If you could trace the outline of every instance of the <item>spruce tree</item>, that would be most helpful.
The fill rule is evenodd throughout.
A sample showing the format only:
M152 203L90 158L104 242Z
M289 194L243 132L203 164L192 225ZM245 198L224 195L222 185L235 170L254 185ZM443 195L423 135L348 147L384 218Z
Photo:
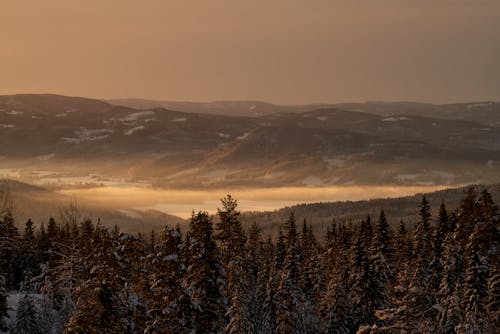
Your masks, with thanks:
M155 246L155 252L148 257L154 270L151 274L151 294L152 302L149 308L150 319L147 324L147 327L144 333L190 333L193 329L194 325L191 316L194 310L187 292L182 284L182 280L185 273L185 268L182 253L182 237L179 231L169 227L165 227L162 234L163 244Z
M415 242L416 268L413 274L408 297L408 301L413 312L418 313L428 310L433 304L435 295L435 291L432 291L431 282L432 271L430 266L432 255L432 238L430 223L431 216L429 203L424 195L421 202L420 209L420 218L415 227Z
M276 329L276 333L280 334L291 333L305 333L304 323L305 317L309 316L308 311L305 307L304 301L305 297L301 288L303 275L301 266L302 256L300 246L299 236L297 231L295 217L291 212L286 226L287 230L286 240L287 244L287 249L285 259L280 274L280 279L277 292Z
M0 331L6 331L7 329L7 318L9 318L8 309L7 297L7 293L5 285L5 280L4 276L0 274Z
M483 333L485 329L487 321L487 308L488 286L487 282L488 266L486 259L479 244L479 237L477 229L470 237L466 250L466 271L464 293L464 297L466 302L465 313L465 317L462 326L465 329L466 333L475 334Z
M16 316L16 321L15 326L13 330L13 334L42 334L39 329L37 321L37 312L33 300L32 296L27 294L23 296L19 303Z
M206 212L199 212L196 214L193 213L190 224L190 229L187 237L188 247L186 251L187 272L185 278L187 289L195 309L194 316L194 321L195 331L202 333L219 333L223 332L226 326L226 301L224 294L226 283L224 268L219 260L219 256L213 234L213 223Z
M434 238L432 259L430 265L432 273L431 278L431 286L434 291L438 291L441 282L443 267L443 262L442 258L443 254L443 244L444 240L449 232L450 232L448 214L444 202L442 202L440 206L438 218L437 222L437 226Z

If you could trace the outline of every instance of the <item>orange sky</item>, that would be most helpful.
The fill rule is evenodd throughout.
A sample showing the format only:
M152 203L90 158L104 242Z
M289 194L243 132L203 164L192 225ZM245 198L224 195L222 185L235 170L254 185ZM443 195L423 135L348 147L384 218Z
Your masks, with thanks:
M141 0L22 0L0 0L0 94L43 92L103 98L136 97L162 99L200 101L230 99L255 99L281 103L333 102L375 100L409 100L438 102L484 100L500 100L500 1L496 0L251 0Z

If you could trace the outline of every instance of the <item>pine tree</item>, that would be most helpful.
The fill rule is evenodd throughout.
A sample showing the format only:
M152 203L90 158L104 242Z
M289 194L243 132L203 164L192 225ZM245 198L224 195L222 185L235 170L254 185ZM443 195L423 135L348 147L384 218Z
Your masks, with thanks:
M117 255L117 250L120 246L117 240L112 238L108 230L98 224L88 244L91 251L87 256L85 266L88 277L77 289L75 300L75 310L64 330L64 334L91 333L118 333L131 332L127 317L127 311L122 292L124 285L124 277L128 272L119 269Z
M13 334L41 334L39 327L37 323L37 313L32 297L29 295L24 295L20 302L17 310L16 321L15 326L13 330Z
M249 266L248 279L249 282L255 282L253 288L249 289L249 306L250 318L256 333L262 332L263 316L263 306L266 292L267 274L264 272L269 269L273 259L273 250L271 241L271 248L266 251L264 244L261 239L262 230L255 221L250 227L248 233L247 248L246 246Z
M194 327L191 316L193 309L190 299L187 292L182 284L182 279L185 273L185 268L182 253L182 237L179 231L166 226L162 233L163 245L155 246L155 252L148 257L154 270L151 275L152 283L150 288L152 301L149 313L151 319L148 322L147 327L144 333L190 333Z
M443 244L443 256L444 264L438 299L443 311L441 311L438 317L440 332L444 334L450 334L455 333L455 329L458 325L463 317L462 300L462 290L464 278L462 272L463 263L462 252L459 245L455 240L452 233L448 233Z
M4 276L0 274L0 331L6 331L7 329L7 318L9 318L8 312L7 293L5 285L5 280Z
M432 244L430 222L431 216L429 203L424 195L421 202L420 211L420 221L416 224L415 231L415 252L417 260L416 267L410 287L409 302L411 307L415 313L423 312L429 309L433 304L435 292L431 290L431 276L432 274L430 265L432 256Z
M438 291L441 281L442 277L443 265L442 257L443 253L443 243L446 236L450 231L449 225L448 214L444 202L442 202L440 206L438 219L437 222L437 226L434 238L433 250L432 259L430 265L432 274L431 281L431 286L434 291Z
M380 258L379 261L381 261L379 264L384 272L385 275L392 283L395 279L396 274L394 268L393 263L395 259L395 251L392 245L392 231L383 209L382 209L378 220L376 226L375 238L372 253Z
M276 333L280 334L289 333L305 333L304 322L305 317L309 316L308 311L305 307L304 301L305 297L301 289L303 275L301 268L302 257L299 238L297 231L295 217L291 212L286 226L287 230L286 240L287 242L287 250L282 269L280 273L280 280L278 285L277 296L276 325Z
M225 290L226 284L224 268L220 262L218 251L213 235L213 223L206 212L200 212L192 215L189 232L187 238L188 247L186 251L187 272L185 279L189 295L195 308L194 317L195 332L203 333L219 333L223 332L226 326L226 301L223 294Z
M241 226L239 219L240 212L237 209L237 201L230 196L232 195L228 195L221 200L222 208L218 208L218 214L220 221L216 226L216 232L215 239L219 241L220 246L221 258L227 277L227 290L225 295L229 303L229 308L227 313L229 320L225 333L253 333L254 329L254 325L251 318L250 308L249 283L249 264L246 258L246 237Z
M466 270L464 296L466 302L464 322L462 326L466 333L475 334L483 333L486 326L487 316L486 311L486 307L488 292L487 279L488 267L486 262L486 258L479 247L479 237L477 229L471 236L466 251Z

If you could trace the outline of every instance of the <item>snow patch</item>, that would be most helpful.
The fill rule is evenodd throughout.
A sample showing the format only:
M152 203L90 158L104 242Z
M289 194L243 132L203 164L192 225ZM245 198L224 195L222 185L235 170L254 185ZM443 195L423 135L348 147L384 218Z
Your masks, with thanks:
M321 121L325 121L329 118L326 116L319 116L315 118L318 120Z
M0 128L11 129L9 128L14 128L15 126L11 124L0 124Z
M188 119L186 118L175 118L170 121L172 122L184 122Z
M5 114L12 115L20 115L25 113L22 111L10 110L12 111L10 111Z
M470 109L486 107L489 107L493 105L493 102L486 102L484 103L477 103L468 105L467 108Z
M60 138L64 141L68 143L78 144L83 142L92 141L102 140L108 138L113 132L113 130L107 129L91 129L81 128L78 130L74 131L74 133L77 137L76 138L72 137L66 137Z
M124 132L124 135L129 136L133 134L138 131L146 129L145 128L145 126L139 126L132 128Z
M231 137L231 135L224 133L217 133L217 135L221 138L227 139Z
M403 121L407 121L411 120L410 118L402 116L403 117L391 117L385 118L381 121L388 122L392 122Z
M246 139L249 135L248 131L247 133L245 133L242 135L235 138L238 140L242 140Z

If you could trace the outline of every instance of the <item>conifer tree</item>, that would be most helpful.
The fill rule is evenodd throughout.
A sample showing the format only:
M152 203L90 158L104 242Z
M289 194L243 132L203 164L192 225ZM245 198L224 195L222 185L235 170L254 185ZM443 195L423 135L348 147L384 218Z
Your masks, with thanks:
M287 249L285 259L280 274L280 279L277 292L276 329L276 333L280 334L289 333L305 333L304 323L305 317L309 316L308 311L305 307L304 301L305 297L301 289L303 275L301 268L302 255L301 253L299 236L297 232L295 217L291 212L286 226L287 230L286 240L287 244Z
M5 280L4 276L0 274L0 331L6 331L7 329L7 318L9 318L8 312L7 293L5 285Z
M126 317L127 311L123 295L121 294L124 284L123 276L127 274L125 270L121 271L118 266L117 251L119 244L117 240L112 238L108 230L98 224L88 245L91 251L87 256L85 264L88 278L77 288L75 302L75 311L64 329L64 334L89 333L99 332L108 333L118 333L131 332L129 323Z
M226 326L226 301L223 294L225 290L226 282L224 269L219 260L219 256L213 234L213 223L206 212L200 212L192 215L189 232L187 237L188 241L188 247L186 251L187 272L185 278L187 289L195 309L194 316L195 331L202 333L219 333L223 332Z
M488 266L486 262L486 257L480 250L478 230L476 229L470 237L466 250L466 271L464 292L464 296L466 303L464 320L462 326L466 333L475 334L483 333L485 329L487 320L486 307L488 292L487 276L488 272Z
M443 310L440 313L438 317L440 332L444 334L450 334L455 333L455 329L463 317L462 300L462 290L464 278L462 272L463 261L461 247L455 240L452 233L448 233L444 241L443 246L444 251L443 256L444 263L442 277L438 296L438 300Z
M378 220L376 226L375 238L373 247L372 254L378 256L379 265L382 271L384 269L384 274L389 280L393 282L396 276L395 269L393 264L395 257L395 251L392 244L392 231L383 209L382 209Z
M16 321L15 326L13 330L13 334L43 334L39 331L39 327L37 323L37 313L36 309L34 305L33 298L28 294L23 296L19 303L16 316Z
M155 271L151 274L152 281L151 288L152 301L149 312L151 318L148 323L145 333L190 333L193 329L193 324L191 316L193 309L189 296L182 283L182 279L185 273L185 268L182 253L182 237L179 231L166 226L162 233L163 245L159 245L155 248L155 252L148 257Z
M216 232L215 239L219 240L221 257L226 274L227 280L227 284L226 297L229 303L229 308L227 313L229 320L225 333L253 333L254 327L251 317L250 309L249 278L249 264L246 258L246 237L241 226L239 219L240 212L237 209L237 201L228 194L225 198L221 199L222 208L217 209L220 222L216 224Z
M431 276L432 274L430 265L432 256L432 239L430 223L431 216L429 203L424 195L421 202L420 209L420 218L415 227L415 240L416 268L413 275L407 300L413 313L419 313L428 310L433 304L435 292L431 290Z
M264 272L269 269L273 259L273 253L272 242L269 250L266 250L264 244L261 239L262 230L255 221L250 227L248 232L247 249L247 254L249 266L248 279L249 284L254 283L253 288L249 288L249 306L250 318L256 332L258 333L262 332L263 306L266 292L267 274Z
M430 265L432 274L431 275L431 286L434 291L438 291L442 279L443 263L442 257L443 253L443 242L447 235L450 231L449 225L448 214L444 202L442 202L440 206L438 218L437 222L437 226L434 238L433 250L432 259Z

